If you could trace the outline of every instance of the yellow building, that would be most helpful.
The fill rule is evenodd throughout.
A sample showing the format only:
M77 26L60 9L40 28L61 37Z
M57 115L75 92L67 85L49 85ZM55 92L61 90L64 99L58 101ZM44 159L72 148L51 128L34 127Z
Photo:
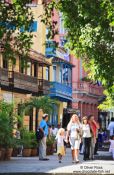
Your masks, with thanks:
M9 60L9 63L3 56L1 52L0 57L0 99L4 99L5 101L10 102L14 101L17 105L29 99L30 99L31 96L35 96L44 95L49 93L49 78L50 80L49 73L50 65L51 65L47 59L46 61L45 54L45 45L46 29L44 24L40 22L41 18L40 17L43 13L43 6L41 1L40 0L36 0L31 4L27 4L30 5L34 16L34 20L32 28L33 28L33 36L34 34L33 40L33 44L29 54L28 65L27 67L23 67L22 64L22 60L21 56L16 55L16 64L12 66L12 65ZM31 130L37 128L38 119L37 118L38 115L36 110L34 109L30 112L29 116L25 116L24 124Z

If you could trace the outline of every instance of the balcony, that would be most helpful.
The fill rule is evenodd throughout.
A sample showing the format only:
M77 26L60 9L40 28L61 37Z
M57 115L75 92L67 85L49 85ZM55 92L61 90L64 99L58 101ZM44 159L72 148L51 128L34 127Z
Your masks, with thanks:
M79 93L91 95L96 96L102 96L103 94L103 87L101 86L96 85L92 84L91 84L88 82L74 82L73 85L73 93Z
M14 78L13 82L14 84L14 88L21 89L21 90L25 90L36 93L38 92L38 81L36 77L29 76L21 73L15 72L14 73Z
M10 72L6 69L0 68L0 80L1 86L6 87L8 88L6 89L9 89L21 92L29 92L37 95L42 94L42 95L44 94L48 94L49 92L49 90L50 86L49 81L48 81L27 75L17 72L13 72L13 71Z
M47 80L42 79L38 79L38 92L42 95L44 95L49 94L50 90L50 82Z
M66 85L58 82L51 82L50 85L50 97L59 99L60 101L67 102L67 101L72 100L72 87Z

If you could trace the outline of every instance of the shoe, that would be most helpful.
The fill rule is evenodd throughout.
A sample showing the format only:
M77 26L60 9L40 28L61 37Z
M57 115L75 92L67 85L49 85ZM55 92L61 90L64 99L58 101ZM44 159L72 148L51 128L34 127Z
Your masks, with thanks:
M79 160L76 160L76 164L79 163Z
M88 159L84 158L82 159L85 161Z
M38 159L41 161L45 161L50 160L48 158L44 158L42 159Z
M59 160L59 163L61 163L61 160Z
M75 163L74 159L73 161L72 159L72 163Z
M90 160L90 158L86 158L86 160Z
M100 155L98 153L94 153L94 155Z
M90 158L90 160L94 160L94 158Z

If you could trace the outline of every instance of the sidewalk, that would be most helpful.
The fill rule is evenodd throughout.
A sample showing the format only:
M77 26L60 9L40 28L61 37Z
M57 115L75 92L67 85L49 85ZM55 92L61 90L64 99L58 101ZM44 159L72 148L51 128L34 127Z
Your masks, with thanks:
M17 157L13 158L9 161L0 162L0 175L6 174L9 175L32 175L40 175L47 174L47 173L51 175L52 174L93 174L114 174L114 161L112 160L107 160L109 156L109 153L107 152L99 152L99 154L102 158L103 156L107 159L105 160L101 160L87 161L83 161L83 156L81 155L79 156L80 160L80 163L78 164L72 164L71 156L71 152L69 148L67 149L67 153L62 162L63 163L58 163L57 156L58 155L49 156L50 160L48 161L39 161L38 157L31 157L27 158L21 157Z

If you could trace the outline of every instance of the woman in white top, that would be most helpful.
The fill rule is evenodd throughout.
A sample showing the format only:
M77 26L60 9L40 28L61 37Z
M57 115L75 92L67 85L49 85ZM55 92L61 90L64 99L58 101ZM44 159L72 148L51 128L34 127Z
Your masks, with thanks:
M86 116L82 118L82 124L83 138L83 151L84 155L83 160L86 160L84 161L89 160L90 152L91 138L90 125L89 127L88 121Z
M67 134L67 140L69 136L69 140L70 142L72 153L72 163L76 163L74 162L78 163L79 161L78 157L79 155L79 149L81 141L81 129L82 127L78 117L75 113L74 116L73 114L69 123L68 122L67 131L68 131Z
M111 152L113 157L113 161L114 159L114 134L109 141L110 141L110 145L109 152Z

